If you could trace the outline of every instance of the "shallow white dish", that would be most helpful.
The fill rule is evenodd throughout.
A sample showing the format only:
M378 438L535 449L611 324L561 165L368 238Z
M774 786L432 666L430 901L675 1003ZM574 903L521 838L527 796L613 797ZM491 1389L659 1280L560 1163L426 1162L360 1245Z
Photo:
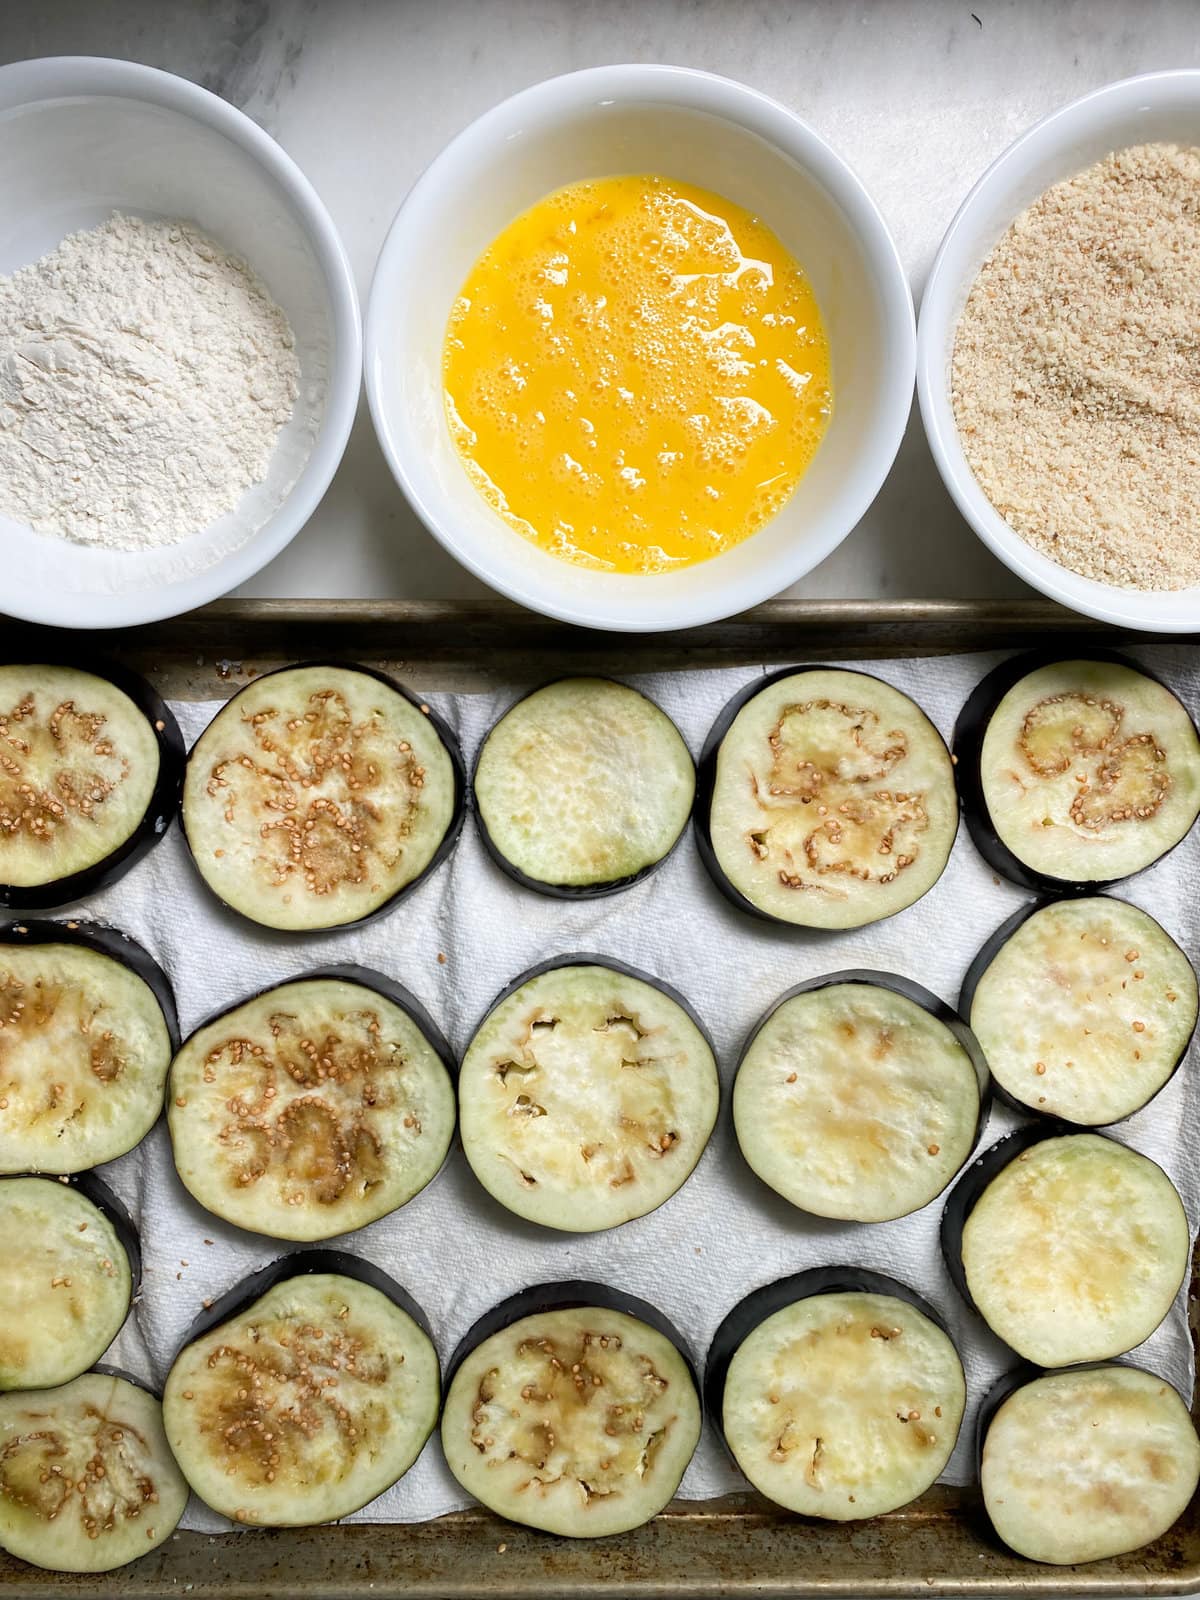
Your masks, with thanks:
M1050 187L1126 145L1160 141L1200 145L1200 70L1185 70L1142 75L1102 87L1039 121L1003 153L981 177L958 210L939 248L921 303L918 340L917 385L922 419L937 466L960 511L986 545L1013 571L1044 594L1080 612L1109 623L1150 632L1191 632L1200 630L1200 586L1174 591L1139 591L1101 583L1074 573L1035 550L998 513L979 486L961 448L950 392L950 364L956 326L979 267L1018 214Z
M648 631L694 625L739 612L804 576L846 537L874 499L895 457L911 406L915 341L911 296L895 246L877 209L853 173L815 132L786 108L741 84L702 72L665 66L619 64L544 81L500 104L467 128L437 158L410 192L386 239L372 283L365 328L366 385L376 431L392 471L422 520L457 560L494 588L538 611L575 623L613 630ZM623 575L585 570L545 553L510 528L471 484L450 436L443 405L442 346L449 311L476 258L512 218L554 189L585 178L638 172L657 173L713 189L762 217L806 269L815 290L832 344L834 414L816 457L790 501L762 531L717 558L663 575Z
M97 226L115 212L190 220L249 261L290 318L301 368L301 390L294 416L282 433L266 481L247 492L228 515L178 544L144 552L112 551L78 545L0 516L5 561L0 581L0 611L34 621L78 628L126 626L176 614L219 596L248 578L285 547L315 509L343 455L360 387L361 339L356 294L345 252L327 212L303 174L271 138L235 107L184 79L132 62L63 56L0 67L0 273L38 259L72 231Z

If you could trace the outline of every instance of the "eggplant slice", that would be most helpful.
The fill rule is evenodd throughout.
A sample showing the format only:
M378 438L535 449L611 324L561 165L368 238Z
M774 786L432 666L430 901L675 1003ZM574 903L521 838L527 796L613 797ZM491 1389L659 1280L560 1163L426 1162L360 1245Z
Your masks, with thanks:
M960 1005L982 1047L997 1086L1016 1107L1083 1127L1116 1123L1141 1108L1166 1084L1185 1054L1197 1021L1197 978L1185 952L1147 912L1104 895L1049 902L1020 910L989 939L966 974Z
M71 1174L116 1158L136 1146L159 1118L169 1063L179 1037L174 1002L167 977L143 948L125 934L99 924L28 921L0 928L0 1174L31 1172Z
M477 1031L463 1058L459 1081L461 1135L465 1154L481 1183L502 1206L533 1223L569 1232L599 1231L642 1216L670 1198L695 1168L714 1126L719 1102L719 1080L711 1043L680 995L644 975L588 955L563 958L525 973L498 998Z
M147 682L126 670L105 667L102 675L73 666L43 663L0 665L0 904L16 910L52 909L89 894L121 877L164 834L177 808L183 768L183 740L174 717Z
M167 1444L159 1400L139 1385L111 1372L93 1371L59 1388L0 1394L0 1547L22 1560L50 1571L100 1573L120 1567L164 1543L175 1530L187 1502L187 1486Z
M981 1429L980 1477L986 1511L999 1538L1018 1554L1042 1563L1074 1565L1139 1550L1167 1531L1186 1508L1200 1480L1200 1442L1186 1406L1173 1387L1150 1373L1130 1365L1118 1364L1039 1374L1027 1368L1017 1382L1004 1378L986 1402Z
M316 1241L359 1228L405 1204L436 1175L446 1157L455 1127L455 1099L449 1048L417 1001L398 985L363 968L345 967L320 971L266 991L224 1013L192 1033L172 1063L168 1099L168 1122L178 1176L202 1206L237 1226L281 1239Z
M1024 656L1001 665L979 683L960 715L953 740L965 815L974 843L991 867L1018 884L1039 891L1095 890L1149 867L1187 834L1200 812L1200 739L1185 707L1169 689L1134 664L1115 656L1063 660Z
M680 838L690 816L695 790L695 766L677 727L655 703L632 688L609 679L579 677L552 682L521 699L495 723L481 747L473 778L475 808L485 845L501 867L522 886L565 898L602 895L626 888L661 864Z
M440 1432L446 1462L462 1487L500 1517L572 1539L605 1536L636 1529L660 1512L674 1496L701 1434L701 1403L686 1346L666 1318L644 1302L593 1282L544 1284L518 1294L486 1314L470 1331L453 1360Z
M358 666L312 663L268 673L242 688L215 716L190 752L183 794L183 825L189 848L203 880L226 905L256 923L282 931L318 930L355 924L380 913L449 855L460 831L464 809L464 767L453 734L427 707L383 675Z
M730 1311L715 1334L704 1379L707 1405L737 1466L761 1493L790 1511L836 1521L874 1517L908 1504L935 1483L952 1455L967 1398L961 1359L932 1307L903 1283L860 1267L815 1268L755 1290Z
M441 1386L437 1355L423 1318L407 1294L375 1266L339 1252L318 1251L294 1254L246 1280L201 1319L171 1367L164 1390L163 1417L171 1449L192 1488L211 1508L239 1523L274 1527L303 1526L333 1521L362 1507L397 1481L417 1459L437 1419Z
M784 1198L812 1215L862 1222L890 1220L920 1209L940 1194L971 1155L987 1108L987 1074L980 1051L966 1026L943 1002L919 985L887 973L850 971L808 981L787 992L758 1024L741 1056L733 1093L733 1122L743 1156L758 1176Z
M0 1178L0 1237L6 1242L0 1256L0 1304L4 1309L0 1346L0 1390L55 1388L91 1368L114 1340L125 1321L137 1283L140 1255L133 1223L115 1195L94 1175L88 1174L69 1183L37 1177Z
M1045 1369L1108 1360L1135 1347L1151 1334L1167 1314L1183 1282L1189 1262L1188 1223L1180 1197L1167 1175L1147 1156L1093 1133L1058 1132L1024 1128L995 1144L967 1170L949 1197L942 1220L942 1248L953 1282L996 1335L1027 1360Z
M697 829L702 858L721 890L737 906L769 919L812 928L849 929L880 920L914 903L934 885L947 863L957 828L958 805L949 753L933 724L906 694L865 673L811 667L785 670L752 683L729 703L714 725L701 758Z

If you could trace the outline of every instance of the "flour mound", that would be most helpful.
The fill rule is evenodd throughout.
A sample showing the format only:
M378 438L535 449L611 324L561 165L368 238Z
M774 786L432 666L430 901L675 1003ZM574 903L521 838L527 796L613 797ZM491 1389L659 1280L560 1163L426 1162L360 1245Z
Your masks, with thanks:
M183 541L232 509L246 490L264 479L280 432L291 416L299 390L299 368L288 318L245 262L187 223L114 216L100 227L70 235L41 260L0 279L0 511L40 532L108 549L143 550Z

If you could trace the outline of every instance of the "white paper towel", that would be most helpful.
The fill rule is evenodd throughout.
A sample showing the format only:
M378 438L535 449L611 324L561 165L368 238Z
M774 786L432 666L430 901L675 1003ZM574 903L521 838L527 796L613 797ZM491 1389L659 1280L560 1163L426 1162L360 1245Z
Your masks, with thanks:
M214 1012L266 986L330 961L356 961L401 981L423 1001L460 1054L497 991L534 962L579 951L609 954L669 981L687 997L711 1031L726 1091L747 1031L783 991L803 979L855 965L911 976L954 1004L966 966L987 935L1029 896L992 875L962 830L942 880L922 901L889 921L841 935L778 928L741 914L720 896L703 870L690 833L660 871L625 893L587 903L552 900L519 889L489 860L469 819L453 858L387 916L365 928L298 938L271 934L220 910L195 879L177 828L119 883L77 909L123 928L144 944L172 976L185 1034ZM594 1277L658 1304L683 1332L700 1364L724 1312L751 1288L812 1265L847 1262L889 1272L917 1288L943 1313L966 1364L971 1406L946 1479L969 1481L973 1406L1012 1358L958 1300L938 1255L939 1201L896 1223L850 1225L805 1218L752 1177L739 1157L726 1109L696 1172L665 1207L617 1230L590 1236L549 1234L510 1216L480 1189L458 1148L434 1183L402 1209L337 1243L382 1265L417 1298L430 1319L444 1361L478 1315L514 1291L544 1280ZM140 1302L109 1357L159 1384L200 1304L290 1248L227 1226L192 1203L175 1176L162 1123L138 1148L103 1171L140 1225L145 1266ZM1113 1133L1162 1163L1182 1191L1194 1236L1200 1216L1200 1092L1195 1051L1161 1096ZM1195 958L1199 945L1200 832L1118 893L1151 911ZM916 698L947 737L970 689L996 656L880 661L868 667ZM695 754L725 700L759 671L723 668L633 679L674 718ZM412 1522L468 1503L444 1465L435 1436L407 1477L351 1520ZM459 734L468 763L489 725L524 686L506 685L489 694L428 697ZM1191 1394L1192 1359L1182 1294L1165 1322L1136 1357ZM698 1500L744 1487L707 1429L680 1492ZM1152 647L1137 653L1194 708L1200 699L1199 653L1185 647ZM190 746L218 707L183 703L173 706ZM193 1501L184 1525L211 1530L228 1525ZM983 1148L1018 1120L1000 1107L992 1112Z

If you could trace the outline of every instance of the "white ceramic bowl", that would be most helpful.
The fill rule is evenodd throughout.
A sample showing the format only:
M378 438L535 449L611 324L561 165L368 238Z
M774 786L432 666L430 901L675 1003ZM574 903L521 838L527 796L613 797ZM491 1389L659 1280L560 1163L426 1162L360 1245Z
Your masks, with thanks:
M813 568L843 540L870 505L892 464L911 406L915 341L911 298L899 257L882 218L857 178L814 131L784 107L743 85L702 72L665 66L625 65L591 69L540 83L493 108L459 135L430 166L405 200L383 247L370 293L365 332L367 393L383 452L417 513L451 554L487 583L531 608L571 622L614 630L643 631L683 627L727 616L778 592ZM443 405L442 348L451 306L476 259L511 219L552 190L589 177L639 172L658 173L713 189L762 217L809 273L830 335L834 381L834 414L816 457L789 503L758 534L715 559L662 575L622 575L585 570L547 554L509 528L472 485L450 438Z
M114 551L76 545L0 516L0 543L4 550L0 610L33 621L80 628L125 626L176 614L225 593L257 571L286 546L315 508L341 459L354 416L361 380L361 338L356 296L347 258L328 214L300 170L269 136L233 106L186 80L128 61L63 56L0 67L0 272L8 273L46 253L71 231L98 225L115 212L190 220L248 260L291 320L301 367L301 392L293 419L284 429L265 482L247 492L231 513L181 543L148 552Z
M1200 589L1146 592L1109 585L1078 575L1035 550L996 511L976 480L961 447L950 394L950 364L956 326L979 267L1015 218L1051 185L1077 173L1118 148L1162 140L1200 146L1200 71L1184 70L1138 76L1102 87L1036 123L991 165L964 200L943 239L922 298L918 340L917 383L922 418L938 469L959 509L985 544L1014 572L1049 597L1096 619L1142 631L1189 632L1200 630Z

